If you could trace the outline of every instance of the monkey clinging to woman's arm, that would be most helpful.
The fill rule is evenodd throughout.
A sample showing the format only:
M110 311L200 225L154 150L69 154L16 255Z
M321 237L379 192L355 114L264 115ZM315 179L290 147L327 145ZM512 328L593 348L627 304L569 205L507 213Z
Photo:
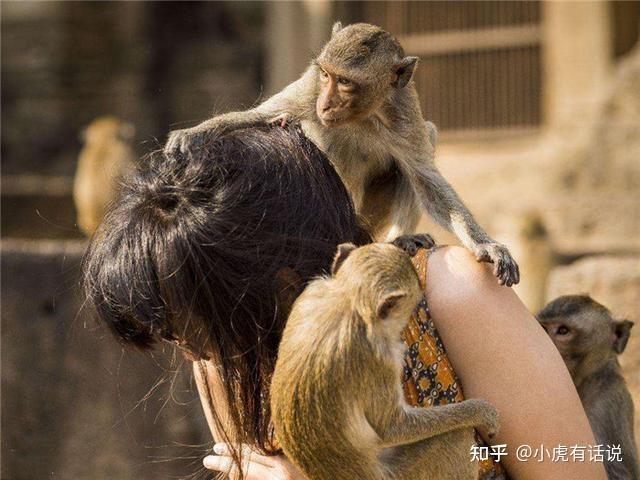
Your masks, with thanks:
M316 279L309 284L295 302L286 324L280 344L270 392L272 418L276 437L286 455L310 480L412 480L422 478L445 480L470 480L478 478L478 462L470 460L469 452L474 443L473 427L483 428L488 436L495 434L498 426L498 412L487 402L478 398L428 408L412 407L406 403L400 383L404 345L400 334L423 296L418 277L409 256L395 245L375 243L359 248L352 244L339 245L330 276Z
M343 27L339 22L334 25L331 38L301 77L277 94L251 110L222 114L192 128L172 132L164 149L170 155L206 145L212 131L219 135L225 131L267 123L299 121L304 132L330 159L350 192L357 210L372 227L372 234L377 241L389 241L400 235L413 232L419 220L421 203L437 222L454 233L465 246L474 252L478 261L494 263L494 273L502 284L510 286L519 282L519 270L508 249L488 236L435 166L434 156L437 133L435 126L423 119L418 96L412 77L418 61L418 57L406 56L400 44L392 35L378 27L362 23ZM370 206L375 196L376 209Z

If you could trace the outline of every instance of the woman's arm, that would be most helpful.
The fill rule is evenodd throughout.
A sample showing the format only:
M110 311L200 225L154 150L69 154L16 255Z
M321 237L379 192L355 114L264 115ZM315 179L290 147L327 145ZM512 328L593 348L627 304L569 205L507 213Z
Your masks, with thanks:
M500 286L487 265L478 263L471 253L461 247L446 247L437 250L430 255L427 273L426 294L432 316L467 398L485 398L497 407L500 413L500 433L489 442L493 444L507 444L508 455L502 459L511 477L518 480L561 480L606 479L603 463L588 462L588 455L584 462L556 461L546 458L541 462L534 459L524 462L516 459L516 449L521 445L529 445L535 449L543 446L552 452L554 447L588 446L596 443L578 395L563 361L551 341L511 288Z

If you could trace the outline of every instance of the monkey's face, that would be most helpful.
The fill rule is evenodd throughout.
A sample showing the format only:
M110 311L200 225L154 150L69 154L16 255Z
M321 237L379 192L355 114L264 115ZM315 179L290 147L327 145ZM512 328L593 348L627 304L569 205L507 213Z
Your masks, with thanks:
M350 75L340 69L318 63L318 95L316 103L316 114L323 125L327 127L335 127L363 119L375 113L378 108L382 105L384 96L380 96L375 87L359 78Z
M589 331L585 331L584 325L580 326L578 322L573 318L567 318L557 317L555 318L548 318L540 321L541 325L558 349L565 360L569 357L573 357L577 354L582 354L580 346L589 335Z
M552 340L571 371L586 358L603 358L615 353L622 353L628 341L630 330L634 323L627 320L618 321L612 318L608 310L604 307L586 296L565 296L557 299L545 306L538 315L538 320Z
M360 120L376 114L395 89L403 88L410 81L418 57L405 57L402 48L393 36L378 27L367 24L355 24L342 28L338 23L334 28L331 39L325 46L315 62L317 68L319 92L316 103L316 114L324 126L333 127Z

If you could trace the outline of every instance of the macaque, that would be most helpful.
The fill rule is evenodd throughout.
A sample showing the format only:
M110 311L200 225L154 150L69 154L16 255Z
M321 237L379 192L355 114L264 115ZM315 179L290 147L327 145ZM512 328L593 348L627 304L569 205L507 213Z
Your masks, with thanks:
M482 428L487 435L493 436L497 429L497 410L484 400L472 399L457 403L426 408L411 407L405 402L400 380L404 348L401 332L423 296L416 273L407 253L392 244L375 243L358 248L351 244L341 244L334 259L331 276L313 280L295 302L285 327L271 384L271 409L276 438L288 458L311 480L410 480L431 478L441 480L476 480L478 475L478 463L471 461L470 450L474 442L474 427Z
M334 25L331 38L301 77L278 93L253 109L219 115L192 128L172 132L165 147L165 154L173 155L204 146L214 136L235 129L270 123L300 122L304 132L330 159L351 194L356 210L368 224L372 235L377 241L390 241L400 235L414 232L420 216L420 203L444 227L454 232L462 243L473 252L479 261L494 263L494 273L502 284L510 286L519 282L519 270L508 249L488 236L435 166L434 157L437 132L433 123L424 121L417 92L412 79L418 60L416 56L406 56L401 46L393 36L376 26L360 23L343 27L339 22Z
M577 295L560 296L545 306L537 315L538 320L554 342L565 362L576 386L598 444L621 447L621 461L611 461L605 453L605 466L609 480L632 480L640 477L633 427L634 423L634 411L632 398L625 383L617 357L626 348L633 322L626 320L615 320L607 308L587 296Z
M129 143L135 132L135 127L114 117L106 116L95 120L83 131L83 137L85 144L79 156L77 169L75 174L73 195L76 209L78 226L88 236L92 235L101 221L109 203L114 200L117 190L119 179L134 166L135 154Z

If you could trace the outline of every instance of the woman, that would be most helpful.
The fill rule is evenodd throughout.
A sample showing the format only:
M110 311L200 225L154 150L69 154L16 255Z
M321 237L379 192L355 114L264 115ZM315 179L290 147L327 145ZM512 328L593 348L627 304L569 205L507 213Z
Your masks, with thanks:
M210 427L218 443L215 456L206 457L204 465L216 471L231 468L233 477L239 473L239 464L248 479L293 479L302 477L279 453L270 423L269 380L274 366L279 339L290 305L309 279L327 271L337 244L350 241L360 245L371 240L358 225L348 194L327 159L294 127L287 129L252 129L237 131L212 140L203 151L194 152L187 158L154 158L147 169L133 178L94 236L84 261L85 288L98 313L122 341L147 349L157 340L174 341L192 360ZM508 455L502 459L512 479L605 479L603 466L593 463L518 462L515 455L517 446L593 445L595 441L571 380L557 351L511 289L499 286L487 267L478 263L467 251L456 247L440 248L418 263L427 288L423 322L431 313L467 397L482 397L493 403L501 413L501 431L492 443L508 444ZM408 340L439 343L435 329L426 338L407 330ZM440 359L442 372L450 367L446 358ZM450 393L450 401L462 398L459 392ZM405 385L409 398L412 385Z

